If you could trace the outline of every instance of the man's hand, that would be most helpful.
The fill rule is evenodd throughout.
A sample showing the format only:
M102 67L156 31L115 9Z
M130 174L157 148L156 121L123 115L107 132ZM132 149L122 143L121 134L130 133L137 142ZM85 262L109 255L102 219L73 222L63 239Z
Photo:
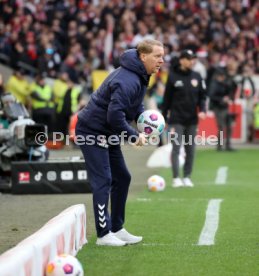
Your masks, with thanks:
M135 144L136 146L140 146L147 145L148 141L147 142L146 134L142 133L139 133L139 136Z
M206 118L206 113L204 112L199 112L198 117L203 120Z

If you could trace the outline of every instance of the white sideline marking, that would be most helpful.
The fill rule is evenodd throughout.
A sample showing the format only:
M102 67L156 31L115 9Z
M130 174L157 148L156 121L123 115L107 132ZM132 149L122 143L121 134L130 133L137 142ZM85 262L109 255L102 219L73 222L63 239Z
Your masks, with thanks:
M137 198L137 201L148 202L146 201L151 201L151 199L149 198Z
M215 180L215 184L219 185L223 185L227 183L226 182L228 174L228 167L219 167L218 172L217 170L217 175Z
M156 201L154 202L158 201L171 202L176 202L189 201L189 199L185 198L157 198L153 199L149 198L137 198L136 200L140 202L147 202ZM195 201L206 201L209 199L205 198L195 198Z
M218 228L219 220L219 215L220 205L223 200L224 199L211 199L208 204L208 206L206 212L206 217L204 225L201 233L199 239L197 246L198 245L202 246L203 245L214 245L214 241L216 233Z
M160 246L173 246L174 244L159 243L144 243L141 245L146 246L155 246L153 247Z
M137 198L137 201L144 202L158 201L177 202L186 200L187 199L173 198L157 198L154 200L153 200L150 198Z

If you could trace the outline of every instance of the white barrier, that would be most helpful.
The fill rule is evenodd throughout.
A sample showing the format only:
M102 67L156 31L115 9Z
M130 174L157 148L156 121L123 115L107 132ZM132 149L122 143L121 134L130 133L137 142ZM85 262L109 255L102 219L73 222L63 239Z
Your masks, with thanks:
M77 252L81 249L83 245L87 243L86 236L86 213L85 206L82 204L72 206L60 213L60 214L49 221L40 229L17 245L0 256L0 276L44 276L44 272L47 262L58 254L65 253L70 254L75 256Z
M171 162L172 156L171 158L172 152L172 143L168 143L168 144L162 146L155 149L147 161L146 166L149 168L163 167L167 168L171 168L172 166L172 160ZM185 162L185 151L183 145L180 149L179 162L180 167L184 167L183 166Z

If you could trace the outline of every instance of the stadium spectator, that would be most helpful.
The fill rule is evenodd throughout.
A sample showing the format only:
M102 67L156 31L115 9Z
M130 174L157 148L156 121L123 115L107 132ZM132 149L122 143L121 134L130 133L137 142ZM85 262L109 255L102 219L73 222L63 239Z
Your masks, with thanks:
M255 83L252 77L254 73L251 67L248 64L243 66L243 72L238 81L239 87L239 98L244 99L246 104L245 109L246 116L247 134L247 140L252 143L254 136L254 118L253 111L255 103L256 96L257 96Z
M46 43L42 48L43 53L40 56L38 60L38 69L40 74L43 74L50 77L55 78L57 77L58 68L60 68L61 61L61 57L59 53L55 50L53 45L50 43Z
M7 82L6 87L6 91L10 92L15 98L17 101L25 105L29 104L28 103L28 99L30 92L30 85L26 78L25 79L24 70L20 68L17 68L10 77Z
M77 62L75 56L73 54L69 54L61 65L61 72L64 72L68 74L70 80L71 80L76 83L80 82L79 81L79 73L76 68L77 64Z
M141 241L142 237L135 236L127 232L123 227L125 216L125 209L128 191L131 179L131 176L126 166L120 147L120 139L118 136L124 133L127 137L124 137L141 146L146 142L145 134L138 132L130 126L129 122L137 119L144 109L142 103L151 74L156 73L162 65L164 52L162 43L155 40L144 40L138 44L137 49L132 49L125 52L121 57L121 66L112 73L106 79L98 90L92 94L91 98L87 106L80 111L78 115L78 122L76 128L76 136L86 139L84 143L79 143L84 156L87 170L93 194L93 202L95 217L95 222L97 233L97 245L122 246L129 244L134 244ZM117 143L115 144L108 142L111 136L117 139ZM111 217L109 214L108 209L109 197L111 200ZM88 135L95 139L94 144L88 142Z
M65 72L61 73L60 73L57 79L56 78L53 84L53 90L54 100L56 107L57 110L62 109L62 105L63 99L68 88L69 77L67 73Z
M219 143L217 145L217 151L221 151L225 148L221 141L222 133L226 138L226 142L224 142L227 151L233 151L233 148L231 146L232 121L231 113L230 115L229 111L229 105L234 101L233 88L231 82L228 78L227 72L223 68L218 68L212 80L209 88L210 108L214 113L216 118L218 130L218 139Z
M80 97L81 89L77 86L70 80L68 80L67 85L67 90L65 91L65 95L60 99L59 104L57 108L57 123L58 131L62 132L64 135L68 134L68 129L70 118L77 110Z
M195 150L195 139L197 128L198 118L205 119L206 113L205 103L206 101L206 86L204 81L199 73L193 71L192 69L196 56L191 49L181 51L178 62L177 61L172 65L166 86L163 105L163 114L169 126L172 137L171 141L173 146L172 155L172 166L173 176L172 187L176 188L181 187L193 187L193 183L190 178L191 176L193 166ZM183 172L183 181L180 177L179 160L180 149L182 144L184 145L186 156ZM199 112L197 116L197 108Z
M32 100L32 119L37 123L46 125L48 128L49 137L50 139L53 131L53 126L55 115L55 111L54 98L51 87L47 84L45 82L44 76L42 75L38 75L36 76L36 80L31 86L31 92L30 96Z
M138 43L144 39L153 39L153 35L149 34L148 29L145 23L141 21L140 21L137 23L138 27L138 33L134 36L132 41L131 46L135 47Z

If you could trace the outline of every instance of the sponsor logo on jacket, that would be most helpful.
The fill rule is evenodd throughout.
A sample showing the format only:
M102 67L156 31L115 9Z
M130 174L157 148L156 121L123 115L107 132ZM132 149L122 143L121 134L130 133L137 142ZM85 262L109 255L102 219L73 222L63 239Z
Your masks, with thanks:
M174 87L183 87L184 85L182 80L178 80L174 83Z

